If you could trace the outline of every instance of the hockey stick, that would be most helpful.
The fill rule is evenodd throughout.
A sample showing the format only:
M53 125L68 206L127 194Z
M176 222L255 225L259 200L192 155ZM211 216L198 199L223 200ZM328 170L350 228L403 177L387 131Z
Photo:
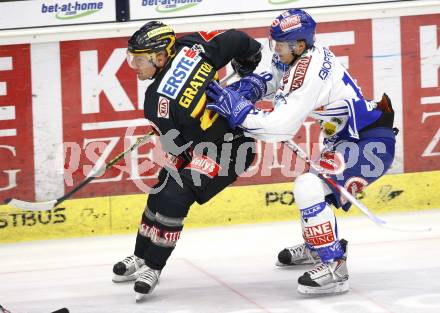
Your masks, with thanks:
M62 308L53 312L51 313L69 313L69 310L66 308Z
M109 162L96 169L97 170L93 169L86 178L77 185L71 190L60 198L52 200L40 202L30 202L14 199L8 198L3 202L12 206L19 209L33 211L42 211L49 210L54 208L64 201L69 198L79 190L97 177L102 175L108 169L117 163L122 159L129 153L146 142L149 138L156 133L152 130L150 132L143 136L137 139L137 141L129 148L121 153Z
M410 232L427 232L431 231L431 228L403 227L403 226L395 225L380 218L376 216L364 205L352 195L349 191L339 184L326 174L322 170L318 165L310 160L308 155L292 140L282 142L285 144L299 157L305 161L310 167L317 171L319 177L327 183L337 190L351 203L360 209L361 212L365 214L368 218L378 225L385 228L397 231Z

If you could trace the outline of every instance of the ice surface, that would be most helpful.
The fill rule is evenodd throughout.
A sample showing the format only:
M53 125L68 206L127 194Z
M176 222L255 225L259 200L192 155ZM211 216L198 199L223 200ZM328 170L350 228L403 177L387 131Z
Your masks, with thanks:
M381 216L395 223L434 227L430 233L401 233L380 228L364 217L340 218L338 222L340 237L349 240L348 262L351 290L346 294L337 296L315 297L304 297L296 292L297 278L308 268L278 268L274 265L278 251L285 247L301 242L300 225L298 221L201 229L186 229L161 276L161 282L144 302L136 304L133 289L133 283L115 284L111 282L113 263L132 253L135 235L43 241L17 244L4 244L0 246L0 304L14 313L48 313L63 307L69 308L72 313L122 312L127 313L188 313L192 312L209 313L256 313L263 312L282 313L286 312L311 313L440 313L440 210Z

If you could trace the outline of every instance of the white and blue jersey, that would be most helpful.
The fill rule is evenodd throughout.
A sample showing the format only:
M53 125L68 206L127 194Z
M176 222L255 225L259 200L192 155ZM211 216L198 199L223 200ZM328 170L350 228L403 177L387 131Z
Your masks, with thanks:
M272 69L273 79L266 84L268 88L265 98L272 99L274 107L273 111L267 112L260 110L251 111L242 124L247 136L269 142L279 142L289 140L293 138L307 117L312 117L320 123L326 150L337 150L344 146L340 143L353 143L355 149L347 149L340 151L347 166L342 174L331 177L348 190L353 191L369 184L384 174L388 169L393 161L395 140L392 128L392 118L383 119L384 114L376 105L375 101L369 101L364 99L360 89L340 62L328 48L316 46L307 51L290 66L286 68L275 55L272 61ZM332 189L331 199L327 199L338 207L348 208L350 204L341 199L336 191ZM355 162L349 155L357 149ZM371 171L364 171L367 167L375 169Z
M372 101L364 100L362 93L347 71L331 51L324 47L316 46L309 49L290 66L286 68L275 55L272 61L272 69L273 79L268 83L266 96L273 100L274 109L269 112L258 110L251 111L242 123L247 135L260 140L272 142L286 141L292 139L308 116L319 121L324 138L325 148L316 164L321 165L321 170L351 193L356 194L384 174L390 167L394 158L395 138L392 128L392 109L385 113ZM339 242L336 220L329 204L348 210L351 204L330 184L324 185L324 189L320 189L320 185L315 185L315 180L304 174L303 179L297 182L294 191L301 214L301 223L303 230L303 236L309 248L315 250L323 262L333 262L343 256L344 252ZM327 224L328 236L324 239L309 230L320 229ZM323 194L308 191L311 185L318 190L323 190Z
M247 116L241 125L248 130L247 135L264 141L277 142L291 139L299 129L305 120L309 116L318 120L323 127L324 136L328 138L340 131L349 123L350 127L350 132L353 138L358 138L358 133L362 128L378 119L382 113L373 107L374 102L359 103L363 98L361 91L341 63L328 48L315 46L304 53L291 67L280 62L275 54L273 58L271 71L274 77L267 84L268 88L265 98L273 100L274 111L268 113L260 110L256 110ZM344 101L348 99L355 99L352 101ZM330 128L336 128L334 133Z

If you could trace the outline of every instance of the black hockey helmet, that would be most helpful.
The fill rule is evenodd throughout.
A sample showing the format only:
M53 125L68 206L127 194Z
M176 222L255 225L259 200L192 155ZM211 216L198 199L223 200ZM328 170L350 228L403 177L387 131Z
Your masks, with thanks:
M166 25L161 22L157 21L151 21L142 26L139 30L134 33L128 41L128 51L133 54L154 53L161 51L166 51L168 57L172 57L176 54L175 47L175 42L176 38L173 30L170 26Z

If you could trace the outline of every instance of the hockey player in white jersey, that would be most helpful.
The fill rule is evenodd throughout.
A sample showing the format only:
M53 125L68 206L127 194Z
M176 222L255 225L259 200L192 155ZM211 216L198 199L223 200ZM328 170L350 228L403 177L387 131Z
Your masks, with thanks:
M385 94L380 102L365 100L359 88L343 66L329 49L315 44L316 23L308 13L299 9L292 9L284 12L274 20L270 28L270 41L274 52L270 74L252 74L225 88L212 82L207 92L212 101L207 107L218 112L227 119L231 126L244 128L247 135L264 141L280 142L292 139L308 116L313 117L320 123L324 138L325 147L318 161L328 173L332 179L353 193L360 190L380 177L388 170L394 158L395 136L392 128L394 115L389 98ZM285 249L278 254L278 265L316 264L298 279L298 292L305 294L341 293L348 290L347 241L338 238L337 222L331 205L347 211L351 205L332 187L326 184L313 171L300 175L296 180L294 191L295 201L300 210L304 243ZM254 103L263 97L273 99L274 111L266 112L254 108Z

